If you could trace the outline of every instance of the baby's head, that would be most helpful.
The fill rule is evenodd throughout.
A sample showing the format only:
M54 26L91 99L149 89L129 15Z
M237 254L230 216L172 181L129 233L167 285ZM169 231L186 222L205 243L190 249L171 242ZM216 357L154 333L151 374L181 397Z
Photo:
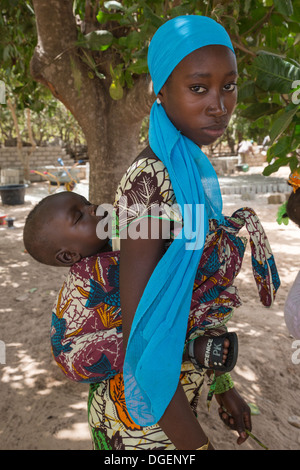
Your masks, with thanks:
M78 194L66 191L48 196L40 201L29 214L26 220L24 230L23 237L25 248L32 257L41 263L53 266L62 266L66 267L71 266L85 257L95 255L104 249L107 245L108 239L99 239L96 232L97 223L104 218L96 215L97 206L91 204L82 196Z

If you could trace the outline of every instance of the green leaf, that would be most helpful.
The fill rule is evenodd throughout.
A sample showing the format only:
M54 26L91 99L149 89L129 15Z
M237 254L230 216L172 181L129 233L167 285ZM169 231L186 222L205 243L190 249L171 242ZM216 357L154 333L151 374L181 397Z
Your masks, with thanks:
M101 24L107 23L109 21L116 21L120 22L122 20L123 16L123 14L119 12L120 13L110 13L109 11L105 12L100 10L97 15L96 17L98 22Z
M298 169L299 161L298 162L298 157L294 155L294 156L290 158L289 164L291 172L292 173Z
M254 98L255 100L255 85L254 81L250 81L248 80L240 85L238 89L238 101L243 103L247 101L253 101Z
M294 116L298 111L298 107L295 106L294 108L290 109L289 110L285 109L274 122L270 131L270 140L271 138L270 144L272 144L277 138L281 136L284 131L285 131L292 121Z
M148 68L147 59L138 59L138 60L130 65L127 69L128 72L138 74L146 73L148 72Z
M261 102L263 103L256 103L251 105L245 109L241 111L241 116L255 121L257 119L264 116L269 115L276 113L282 107L274 103L265 103Z
M274 161L274 163L270 164L266 167L264 168L263 173L264 176L269 176L273 173L277 171L278 171L281 166L285 166L289 164L289 157L282 157L284 158L279 158Z
M293 151L299 148L297 147L300 147L300 135L294 135L293 138L291 145L291 150Z
M293 15L293 5L291 0L274 0L274 5L276 10L283 15L288 17L292 15Z
M147 2L141 2L142 5L145 18L156 28L159 28L165 21L165 20L154 13L151 9L146 3Z
M277 216L276 220L279 225L281 225L283 222L284 225L288 225L289 223L289 218L286 213L286 209L287 201L279 207L277 212Z
M139 32L135 31L134 31L130 33L124 38L121 38L124 40L124 44L130 49L134 49L140 46L141 36Z
M31 290L30 288L28 292L31 293L35 293L33 292L37 291L37 288L31 288Z
M134 81L130 72L129 73L127 69L124 74L126 84L128 88L132 88L134 85Z
M260 411L258 407L255 403L248 403L249 408L250 406L251 415L259 415L260 413Z
M87 47L92 50L104 50L108 48L112 43L114 38L111 32L110 32L106 30L97 30L89 33L85 35L83 41L80 41L79 45L83 45Z
M289 136L285 136L280 139L279 139L277 143L270 147L268 153L268 161L271 161L273 157L278 158L285 157L291 150L290 146L291 142L291 138Z
M120 81L121 78L123 74L124 65L121 63L120 62L114 69L110 63L110 71L113 81Z
M300 68L276 55L261 52L253 61L253 67L256 78L256 84L265 91L273 91L284 94L289 94L291 91L293 82L300 79Z

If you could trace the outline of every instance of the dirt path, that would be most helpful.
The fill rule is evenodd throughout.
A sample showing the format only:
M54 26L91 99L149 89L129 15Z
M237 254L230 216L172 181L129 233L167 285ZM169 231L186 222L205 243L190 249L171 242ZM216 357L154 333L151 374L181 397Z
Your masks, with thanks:
M0 206L0 211L15 218L15 230L0 226L0 267L1 300L0 311L0 340L5 343L6 363L0 365L0 449L14 450L23 449L92 449L87 423L86 401L88 385L73 384L65 379L51 357L49 338L52 305L65 276L65 271L40 265L31 259L24 251L22 240L22 230L26 215L43 192L47 194L47 188L40 184L29 189L25 204L21 206ZM224 197L225 214L230 214L236 209L246 205L253 207L261 218L270 241L281 277L281 286L274 306L268 310L260 305L251 270L249 248L238 281L244 305L236 311L231 323L231 329L238 332L240 343L239 359L233 377L239 390L248 401L258 406L260 414L253 417L253 433L271 449L298 449L300 445L300 429L289 424L288 420L291 415L300 415L299 399L300 365L292 363L293 341L286 329L283 316L284 303L287 292L300 268L299 256L300 232L295 226L283 227L276 223L277 205L266 204L267 194L250 201L242 201L236 196ZM208 415L205 406L205 391L199 410L200 419L217 449L261 449L251 438L241 447L236 445L236 434L226 430L218 417L215 404Z

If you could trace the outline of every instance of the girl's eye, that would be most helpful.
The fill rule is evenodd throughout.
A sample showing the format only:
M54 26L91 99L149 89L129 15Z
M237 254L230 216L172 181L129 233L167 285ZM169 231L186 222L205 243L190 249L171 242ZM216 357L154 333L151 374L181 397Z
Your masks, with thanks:
M225 85L224 88L226 91L234 91L236 89L237 85L236 83L232 83Z
M202 86L198 85L194 86L193 85L190 89L194 92L200 94L205 92L206 90L206 88Z

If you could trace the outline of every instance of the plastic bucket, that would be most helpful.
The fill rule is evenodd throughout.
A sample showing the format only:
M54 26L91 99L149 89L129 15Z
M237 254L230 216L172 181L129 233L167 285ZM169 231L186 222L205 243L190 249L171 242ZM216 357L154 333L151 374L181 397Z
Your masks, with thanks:
M26 185L24 184L15 184L17 185L12 185L0 186L0 192L1 198L3 205L15 205L24 204L25 194Z

